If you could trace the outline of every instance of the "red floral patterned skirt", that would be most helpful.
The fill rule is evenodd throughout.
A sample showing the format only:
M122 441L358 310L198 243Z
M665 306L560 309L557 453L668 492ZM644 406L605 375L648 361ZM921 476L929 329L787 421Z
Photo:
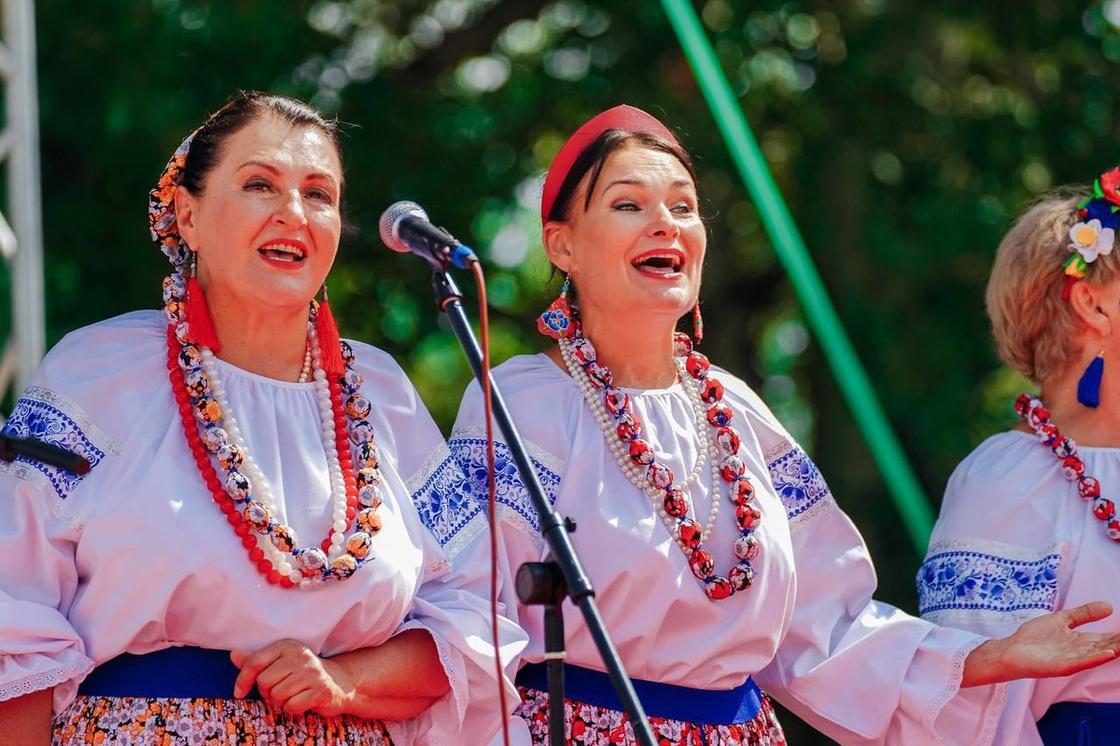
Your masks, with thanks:
M196 699L79 696L69 707L54 718L52 742L55 746L78 744L96 744L104 746L256 746L263 743L273 746L392 746L389 735L381 721L364 720L347 716L329 719L316 715L289 716L273 712L260 700Z
M711 725L654 717L649 718L652 729L659 746L786 746L785 736L768 697L762 694L761 706L756 716L748 722L725 725ZM594 706L582 702L565 699L565 741L570 746L638 746L628 715L621 711ZM515 712L528 723L534 746L548 746L548 692L520 687L522 702Z

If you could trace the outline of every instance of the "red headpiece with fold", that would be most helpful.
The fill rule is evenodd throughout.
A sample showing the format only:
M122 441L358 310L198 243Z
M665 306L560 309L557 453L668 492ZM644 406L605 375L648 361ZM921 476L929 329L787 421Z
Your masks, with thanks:
M656 118L641 109L627 105L619 105L602 112L588 120L569 137L554 159L547 173L542 193L541 212L542 225L547 221L562 185L575 162L587 147L606 130L616 129L631 133L650 134L661 138L674 145L680 145L669 129Z

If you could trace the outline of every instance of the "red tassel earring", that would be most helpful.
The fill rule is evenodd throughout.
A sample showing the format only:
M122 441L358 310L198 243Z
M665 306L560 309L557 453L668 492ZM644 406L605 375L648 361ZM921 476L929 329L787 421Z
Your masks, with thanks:
M692 310L695 343L698 344L702 343L704 329L699 300L697 301Z
M197 252L192 252L190 276L187 282L186 301L187 323L191 338L196 345L209 348L214 353L220 352L221 346L209 312L204 293L197 279Z
M345 370L341 347L341 342L336 321L328 301L326 285L324 284L322 291L322 299L319 303L315 323L318 339L320 359L324 371L330 379L337 379L341 377Z

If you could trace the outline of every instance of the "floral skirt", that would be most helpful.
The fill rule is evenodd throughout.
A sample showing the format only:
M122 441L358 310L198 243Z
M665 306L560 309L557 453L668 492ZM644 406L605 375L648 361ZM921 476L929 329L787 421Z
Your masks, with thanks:
M653 733L659 746L786 746L785 736L768 697L763 694L758 714L748 722L726 725L711 725L654 717L649 718ZM621 711L598 707L565 698L565 741L570 746L638 746L628 715ZM534 746L548 746L548 694L544 691L520 687L522 702L516 711L528 724Z
M196 746L336 746L392 746L389 734L381 722L348 717L326 718L312 714L293 716L275 713L259 700L227 699L193 699L80 696L69 707L54 718L52 744L56 746L74 744L96 744L106 746Z

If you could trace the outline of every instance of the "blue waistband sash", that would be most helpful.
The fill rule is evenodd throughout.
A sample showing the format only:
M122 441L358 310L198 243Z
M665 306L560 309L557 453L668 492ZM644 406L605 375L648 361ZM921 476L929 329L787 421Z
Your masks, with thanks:
M725 725L748 722L758 714L761 706L761 693L753 679L748 678L744 684L732 690L704 690L635 679L631 679L637 694L647 715L673 720L712 725ZM599 707L617 710L623 710L608 674L564 663L565 694L567 698ZM517 685L547 692L547 677L545 663L536 663L523 666L516 677Z
M234 699L233 689L239 670L231 661L229 651L190 647L173 647L145 654L124 653L99 665L79 686L78 695L116 697ZM255 685L245 699L261 699Z
M1120 732L1120 703L1072 702L1060 702L1052 705L1038 722L1038 729L1043 742L1047 746L1100 746L1113 743Z

